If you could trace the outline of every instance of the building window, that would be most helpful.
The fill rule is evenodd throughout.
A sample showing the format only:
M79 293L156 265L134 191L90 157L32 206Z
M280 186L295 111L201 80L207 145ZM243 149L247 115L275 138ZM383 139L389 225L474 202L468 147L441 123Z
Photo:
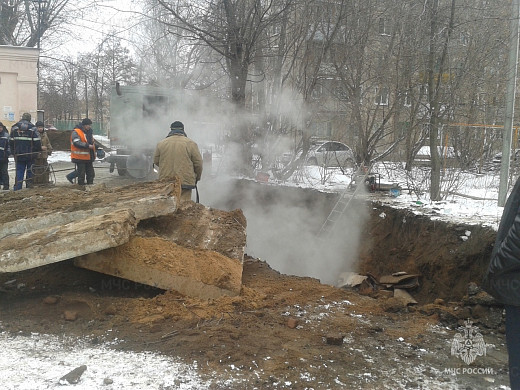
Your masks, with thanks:
M316 123L314 127L315 128L315 132L314 133L317 137L326 138L330 138L332 133L332 123L329 121L324 122Z
M404 96L404 101L403 103L405 107L410 107L411 105L411 97L409 92L406 92Z
M467 46L469 43L469 34L462 32L460 34L460 42L462 46Z
M388 105L388 103L389 93L388 88L384 87L382 88L377 88L376 91L376 97L375 104L384 106Z
M379 18L379 34L382 35L389 36L390 34L390 28L389 23L384 19L386 18L383 17Z
M346 87L340 86L342 85L338 85L334 87L333 91L334 95L337 99L345 101L348 100L348 94L345 88Z
M423 99L427 98L428 94L428 89L427 85L420 85L419 90L419 95L421 99Z
M316 84L313 89L311 95L312 98L317 99L321 98L323 93L323 88L321 84Z

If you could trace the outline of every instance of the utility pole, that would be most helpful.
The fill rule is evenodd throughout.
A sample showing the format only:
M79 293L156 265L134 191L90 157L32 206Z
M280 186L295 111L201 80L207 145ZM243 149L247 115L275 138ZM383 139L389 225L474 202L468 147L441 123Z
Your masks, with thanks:
M518 61L519 31L520 0L512 0L512 12L510 38L510 46L508 68L508 82L506 94L506 104L504 126L500 178L498 201L498 206L504 207L507 198L508 188L512 135L514 112L516 84Z

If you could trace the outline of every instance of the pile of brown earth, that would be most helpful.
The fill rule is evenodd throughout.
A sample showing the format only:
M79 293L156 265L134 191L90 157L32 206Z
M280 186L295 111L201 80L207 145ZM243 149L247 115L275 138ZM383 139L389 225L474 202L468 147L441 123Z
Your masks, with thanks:
M497 346L477 360L479 366L492 368L497 373L486 378L477 376L457 377L443 374L444 368L465 366L462 360L450 355L449 341L454 337L447 332L445 326L455 327L466 318L459 305L442 303L411 308L393 299L378 299L323 284L314 279L279 274L262 261L245 258L242 290L239 296L205 300L187 297L173 291L167 292L74 267L72 262L63 262L20 273L0 276L1 295L2 329L16 334L32 332L86 336L94 343L118 339L117 349L142 351L156 351L181 358L188 363L197 362L203 375L215 382L215 389L270 388L363 388L367 389L412 388L485 388L482 381L491 380L495 386L507 384L506 361L503 336L488 331L485 335L486 342Z

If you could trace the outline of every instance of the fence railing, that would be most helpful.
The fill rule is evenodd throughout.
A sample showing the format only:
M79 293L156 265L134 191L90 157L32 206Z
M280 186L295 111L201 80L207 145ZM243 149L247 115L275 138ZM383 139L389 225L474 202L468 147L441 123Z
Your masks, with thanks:
M74 128L80 121L58 120L54 121L54 126L59 130L73 130ZM106 135L106 132L104 128L102 123L93 122L92 125L93 133L97 135Z

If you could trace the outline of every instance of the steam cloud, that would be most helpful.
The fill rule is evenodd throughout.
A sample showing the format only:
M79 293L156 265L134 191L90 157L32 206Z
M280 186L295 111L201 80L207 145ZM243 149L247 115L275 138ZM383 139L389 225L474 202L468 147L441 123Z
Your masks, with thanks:
M248 185L242 185L238 192L232 179L214 178L200 182L202 203L209 206L227 209L226 205L237 206L243 210L247 220L247 254L265 261L274 269L285 274L318 278L321 282L335 285L341 272L354 271L361 239L361 232L368 215L367 209L362 201L356 197L330 232L319 237L318 232L327 219L330 211L334 205L333 201L327 202L324 194L321 207L306 207L306 198L310 195L302 190L287 189L287 193L280 198L275 197L284 191L277 191L277 195L261 204L258 200L257 187L263 185L252 182Z
M258 184L251 183L248 191L241 191L238 201L234 179L243 164L243 152L252 146L255 153L271 156L294 149L295 140L288 137L279 137L275 143L261 142L266 130L262 124L255 124L252 117L238 114L229 103L221 101L216 103L207 98L196 95L187 95L185 90L164 99L150 97L148 101L130 105L123 100L128 97L123 90L117 111L122 113L119 128L111 129L111 138L115 135L126 139L126 143L135 148L154 150L157 143L168 134L170 123L176 120L183 121L187 135L197 143L202 152L211 151L216 156L221 156L220 160L213 158L211 167L205 165L202 179L198 186L201 193L201 201L204 205L224 209L241 207L247 219L247 254L265 261L274 269L282 273L319 278L322 283L336 284L340 272L352 271L357 258L361 232L368 212L358 202L345 213L335 226L332 232L320 238L318 233L335 203L322 201L320 206L308 207L304 198L309 194L297 194L294 189L265 203L257 199ZM302 128L307 111L291 97L285 104L280 104L279 111L298 128ZM233 138L233 131L240 128L259 131L260 137L254 145L245 145ZM147 112L144 119L140 114L145 104ZM116 110L111 109L112 116Z

